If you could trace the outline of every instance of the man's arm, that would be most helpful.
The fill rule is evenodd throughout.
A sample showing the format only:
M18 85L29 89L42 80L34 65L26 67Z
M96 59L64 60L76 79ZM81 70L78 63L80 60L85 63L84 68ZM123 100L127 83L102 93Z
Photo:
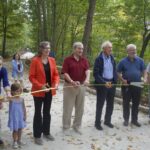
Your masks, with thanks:
M88 70L90 69L86 70L85 75L86 73L86 77L84 83L86 85L88 85L90 80L90 70Z
M123 78L121 73L117 72L118 78L123 84L129 84L126 82L128 81Z

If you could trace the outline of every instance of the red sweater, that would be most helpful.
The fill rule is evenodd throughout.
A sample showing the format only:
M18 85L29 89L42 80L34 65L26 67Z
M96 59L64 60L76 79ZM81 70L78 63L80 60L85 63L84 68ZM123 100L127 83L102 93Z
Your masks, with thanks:
M42 62L41 57L36 56L36 57L33 58L30 66L29 75L29 79L32 84L32 91L41 90L43 85L46 84L46 77L44 69ZM51 81L51 86L54 87L55 87L56 84L59 84L59 80L60 80L58 72L56 65L55 59L50 57L48 57L48 60L50 65ZM34 96L39 97L43 97L45 96L45 92L41 92L32 94ZM56 90L52 90L52 95L55 95L56 94Z

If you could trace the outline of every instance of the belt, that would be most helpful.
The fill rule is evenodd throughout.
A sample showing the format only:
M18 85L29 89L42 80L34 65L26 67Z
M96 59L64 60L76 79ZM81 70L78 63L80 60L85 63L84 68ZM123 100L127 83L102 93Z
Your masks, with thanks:
M104 80L110 82L108 81L113 81L113 77L112 79L109 79L103 78Z

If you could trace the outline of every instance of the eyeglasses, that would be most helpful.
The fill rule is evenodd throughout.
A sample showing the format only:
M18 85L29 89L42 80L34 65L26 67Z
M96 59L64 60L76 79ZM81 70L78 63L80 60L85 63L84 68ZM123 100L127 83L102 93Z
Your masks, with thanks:
M85 48L81 47L77 47L77 49L82 49L83 50Z

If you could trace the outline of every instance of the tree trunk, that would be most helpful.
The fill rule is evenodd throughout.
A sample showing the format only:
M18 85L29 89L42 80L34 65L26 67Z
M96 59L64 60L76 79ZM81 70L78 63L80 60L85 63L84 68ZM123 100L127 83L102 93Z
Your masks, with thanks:
M6 42L7 28L7 0L3 0L2 5L3 18L2 21L3 32L2 43L2 56L4 57L5 56L6 48Z
M150 40L150 32L146 35L148 36L143 37L143 41L142 48L140 53L140 57L143 58L144 56L144 54L146 50L148 43Z
M143 58L144 56L144 54L146 50L148 43L150 39L150 30L148 28L149 24L146 24L146 20L147 16L146 15L147 7L148 5L146 0L144 0L144 10L143 14L144 12L143 17L144 30L143 39L142 48L140 53L140 57Z
M42 19L41 6L41 0L37 0L37 11L38 25L38 34L39 32L38 39L38 43L43 40L44 40L44 38L43 34L44 36L43 32L43 28Z
M94 14L94 12L96 4L96 0L89 0L89 6L87 16L86 22L84 30L83 38L82 41L84 45L84 53L85 55L90 52L88 50L89 39L91 34L92 28L92 22Z
M51 27L52 31L51 34L52 32L51 39L51 43L52 51L53 49L55 52L56 47L56 0L52 0L52 22Z
M42 0L42 9L43 23L43 35L44 33L43 38L45 39L42 39L47 41L48 40L48 36L47 25L47 8L45 0Z

